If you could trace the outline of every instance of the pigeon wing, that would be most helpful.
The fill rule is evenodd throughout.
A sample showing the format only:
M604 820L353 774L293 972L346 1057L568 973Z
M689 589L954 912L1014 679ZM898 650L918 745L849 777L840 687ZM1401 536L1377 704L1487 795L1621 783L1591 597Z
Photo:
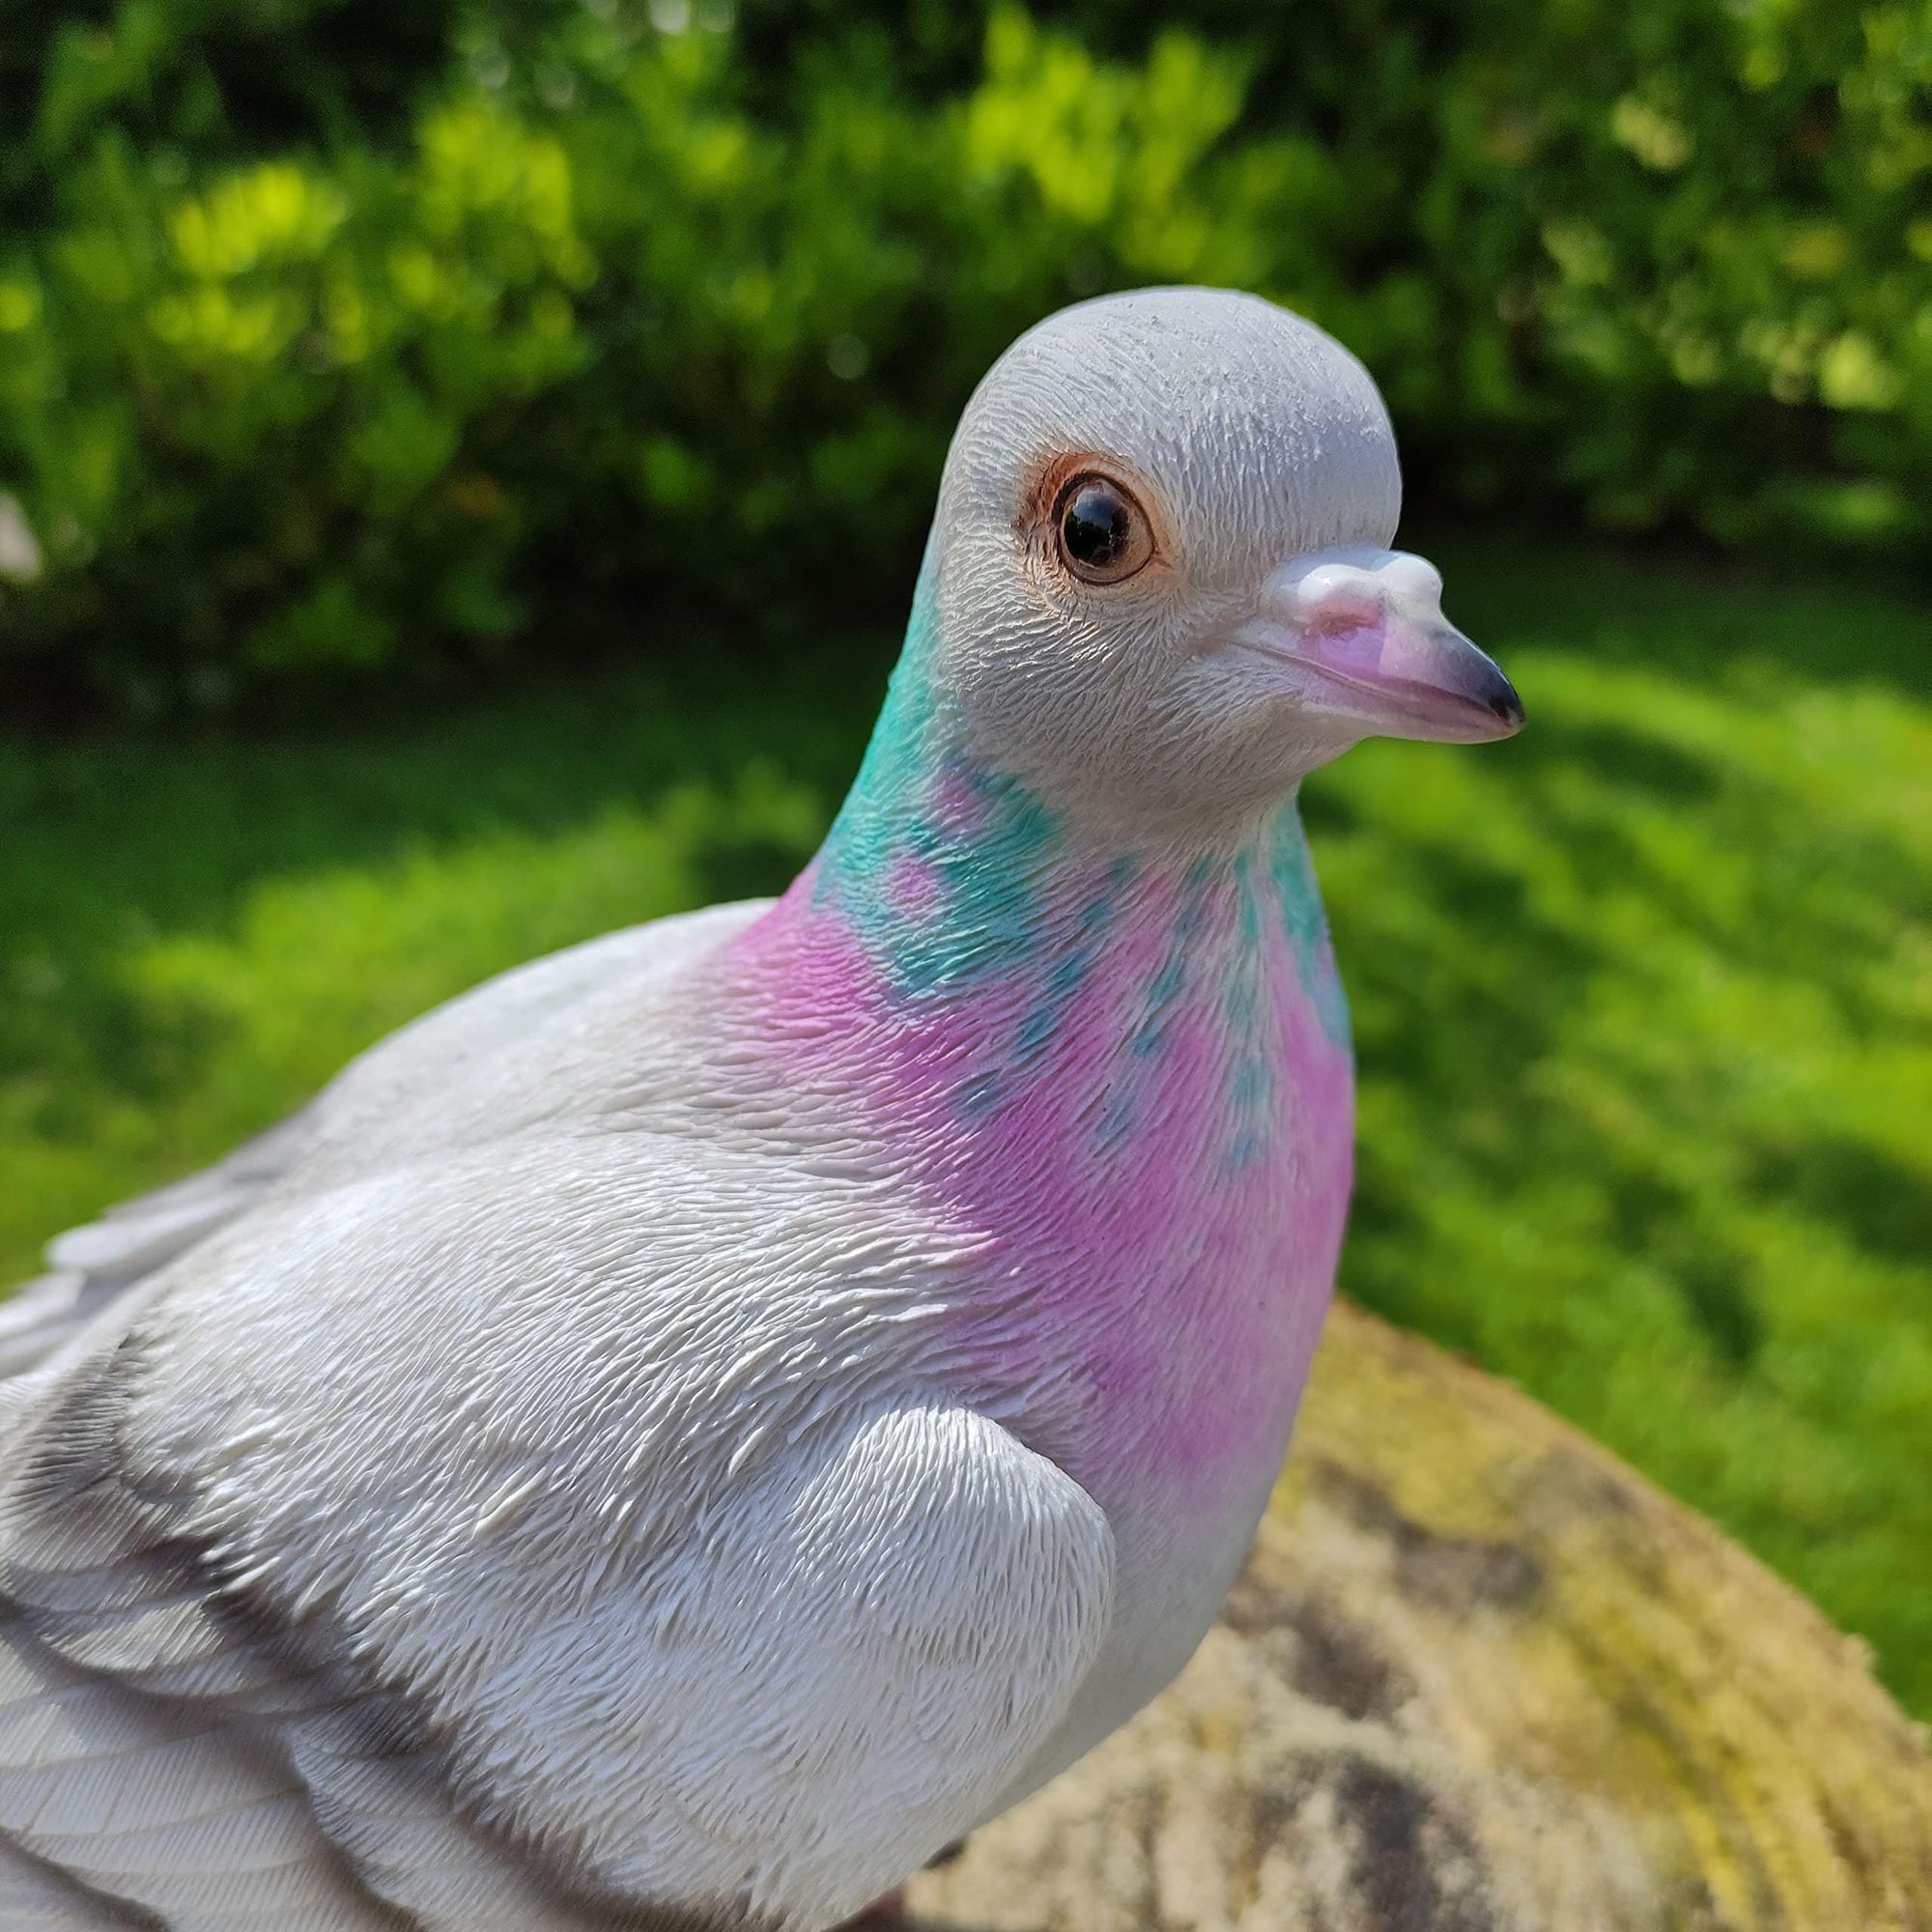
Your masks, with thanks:
M0 1307L0 1378L27 1373L52 1353L123 1292L253 1207L298 1160L317 1128L317 1108L310 1106L255 1136L209 1169L110 1208L99 1219L56 1237L46 1252L50 1272L23 1286Z
M288 1624L222 1582L208 1551L183 1531L185 1496L131 1479L117 1445L133 1355L111 1343L40 1392L12 1441L0 1499L0 1932L101 1932L160 1926L186 1932L621 1932L639 1923L635 1913L573 1894L537 1858L516 1855L461 1820L405 1698L368 1683L324 1620Z
M639 988L762 911L763 901L709 908L609 934L503 973L414 1020L354 1060L313 1101L199 1173L108 1208L96 1220L57 1236L47 1249L48 1273L22 1285L0 1305L0 1379L28 1373L78 1333L105 1305L284 1189L335 1182L349 1169L390 1158L416 1158L464 1126L443 1101L464 1074L560 1013L587 1005L612 989Z
M1111 1620L1114 1545L1104 1514L1068 1476L980 1413L937 1401L879 1406L838 1418L730 1501L640 1596L617 1591L568 1636L582 1667L531 1694L494 1741L523 1766L522 1790L542 1797L578 1773L568 1804L533 1817L543 1830L572 1834L605 1882L718 1917L824 1926L850 1918L1003 1804L1057 1729L1098 1655ZM613 1678L596 1660L631 1660Z
M826 1925L859 1908L1000 1803L1054 1731L1097 1654L1111 1619L1113 1538L1101 1511L1070 1478L990 1417L932 1392L947 1377L905 1339L930 1324L897 1240L783 1168L648 1137L611 1136L472 1155L257 1212L117 1302L63 1359L14 1388L0 1473L0 1833L17 1888L69 1888L68 1913L151 1913L177 1932L414 1927L431 1932L566 1932L663 1922L662 1913Z

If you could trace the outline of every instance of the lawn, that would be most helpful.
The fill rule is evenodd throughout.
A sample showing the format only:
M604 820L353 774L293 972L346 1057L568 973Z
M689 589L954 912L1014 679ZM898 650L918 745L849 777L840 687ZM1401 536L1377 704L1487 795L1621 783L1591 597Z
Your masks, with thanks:
M1851 575L1776 582L1471 537L1442 547L1452 611L1518 677L1532 722L1520 741L1476 752L1372 744L1310 784L1307 809L1355 1013L1363 1068L1361 1186L1344 1280L1360 1299L1520 1382L1729 1528L1876 1647L1882 1675L1918 1716L1932 1717L1932 611ZM116 1197L191 1167L299 1100L361 1044L488 972L614 924L778 885L816 840L859 751L887 654L861 639L813 668L745 660L724 639L677 677L630 669L329 737L0 748L0 1277L30 1270L40 1241Z

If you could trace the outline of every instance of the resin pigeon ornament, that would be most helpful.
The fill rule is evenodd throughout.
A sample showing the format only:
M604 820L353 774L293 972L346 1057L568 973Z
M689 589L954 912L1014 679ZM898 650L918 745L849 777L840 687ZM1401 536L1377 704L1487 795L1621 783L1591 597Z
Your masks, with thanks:
M1215 1616L1276 1477L1332 1283L1351 1174L1351 1072L1345 1009L1293 800L1300 779L1369 733L1475 742L1516 730L1521 707L1498 669L1442 618L1434 569L1391 549L1400 484L1389 422L1369 376L1318 328L1249 296L1165 289L1080 304L1023 336L980 384L952 442L901 660L863 769L818 856L782 898L657 922L515 971L420 1020L356 1061L306 1110L215 1168L62 1238L0 1338L0 1929L203 1932L526 1932L701 1925L831 1927L1074 1759L1169 1682Z

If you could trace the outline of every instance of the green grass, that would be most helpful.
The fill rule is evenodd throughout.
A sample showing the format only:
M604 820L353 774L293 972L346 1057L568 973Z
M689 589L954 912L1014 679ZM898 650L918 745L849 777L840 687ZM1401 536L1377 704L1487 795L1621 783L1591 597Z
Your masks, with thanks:
M1345 1279L1360 1298L1517 1379L1726 1525L1877 1648L1883 1675L1914 1711L1932 1708L1932 623L1923 605L1836 582L1757 583L1524 546L1465 542L1447 551L1451 609L1518 676L1533 722L1517 743L1476 752L1372 744L1311 784L1308 804L1364 1061L1362 1182ZM778 884L816 839L859 750L884 664L876 652L818 672L743 667L724 647L676 684L635 672L492 700L451 720L312 741L0 748L0 1277L30 1268L39 1241L118 1196L195 1165L303 1097L353 1051L430 1003L510 962L620 923Z

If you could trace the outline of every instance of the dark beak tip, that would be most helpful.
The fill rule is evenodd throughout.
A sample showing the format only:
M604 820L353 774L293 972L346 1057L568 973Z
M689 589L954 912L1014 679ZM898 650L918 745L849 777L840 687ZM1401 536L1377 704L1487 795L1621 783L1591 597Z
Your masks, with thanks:
M1498 671L1496 675L1496 685L1487 699L1487 708L1510 736L1520 730L1526 721L1525 709L1520 696L1508 678Z

